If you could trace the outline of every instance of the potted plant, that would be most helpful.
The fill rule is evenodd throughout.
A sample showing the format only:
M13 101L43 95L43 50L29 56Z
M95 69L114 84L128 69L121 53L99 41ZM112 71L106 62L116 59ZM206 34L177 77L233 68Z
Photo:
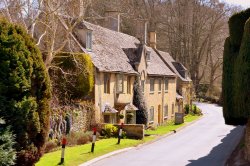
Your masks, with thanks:
M130 112L131 113L128 113L126 114L127 118L127 123L131 123L132 117L133 119L134 114Z
M119 119L123 119L124 117L124 115L123 114L119 114Z

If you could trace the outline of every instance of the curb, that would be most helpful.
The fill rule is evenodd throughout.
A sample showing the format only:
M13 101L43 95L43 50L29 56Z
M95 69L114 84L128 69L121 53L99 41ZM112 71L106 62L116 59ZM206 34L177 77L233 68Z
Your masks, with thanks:
M114 156L121 153L131 150L135 148L136 148L148 145L160 140L169 136L175 134L174 131L172 131L164 135L160 136L157 137L159 138L155 138L155 139L145 143L140 144L134 147L131 147L118 150L111 152L101 156L95 158L84 163L79 165L80 166L89 166L94 163L96 162L112 156ZM180 131L189 126L195 123L205 117L203 116L205 115L202 116L195 120L186 124L186 125L181 127L177 129L176 130L176 131Z
M135 148L136 147L128 147L130 148L126 148L114 151L98 157L88 161L84 163L79 165L80 166L88 166L96 162L109 157L112 156L119 154L124 152Z
M151 144L162 139L172 135L175 134L174 131L172 131L168 133L161 136L158 136L158 138L155 138L155 139L148 142L137 145L136 147L140 147ZM195 120L186 124L186 125L181 127L175 130L177 131L175 132L180 131L189 126L195 123L201 119L205 117L202 115L202 116Z

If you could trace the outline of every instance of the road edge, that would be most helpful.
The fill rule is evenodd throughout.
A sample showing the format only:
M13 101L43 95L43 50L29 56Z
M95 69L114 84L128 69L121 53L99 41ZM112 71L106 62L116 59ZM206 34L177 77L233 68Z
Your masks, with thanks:
M101 156L95 158L79 165L80 166L89 166L94 163L96 162L112 156L114 156L121 153L131 150L135 148L137 148L151 144L162 139L172 135L176 133L173 131L170 132L164 135L160 136L159 136L156 138L148 142L143 143L133 147L130 147L114 151ZM203 118L204 118L204 115L201 116L195 120L186 124L186 125L181 127L177 129L176 128L176 132L178 132L193 124L197 122Z

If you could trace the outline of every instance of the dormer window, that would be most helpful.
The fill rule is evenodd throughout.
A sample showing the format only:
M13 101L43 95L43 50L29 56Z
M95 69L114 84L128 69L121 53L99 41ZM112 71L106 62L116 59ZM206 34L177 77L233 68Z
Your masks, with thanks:
M86 38L86 48L88 51L92 51L92 31L87 31Z
M150 56L151 52L150 51L146 51L146 60L148 63L151 59L151 54Z

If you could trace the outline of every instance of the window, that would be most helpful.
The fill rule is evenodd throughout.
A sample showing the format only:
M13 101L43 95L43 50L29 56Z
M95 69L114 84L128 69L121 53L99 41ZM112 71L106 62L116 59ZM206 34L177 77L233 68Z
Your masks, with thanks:
M161 84L161 79L159 79L158 86L158 91L161 92L161 88L162 82Z
M168 105L165 105L164 108L164 118L168 117Z
M173 115L175 111L174 110L174 103L172 103L172 113Z
M150 92L154 92L154 79L150 79Z
M152 122L154 121L154 108L153 105L150 109L149 114L149 121Z
M130 94L131 94L131 77L129 75L127 78L127 93Z
M117 123L117 119L116 118L117 114L104 114L104 123L109 123L113 124Z
M141 86L143 94L144 92L144 88L145 84L144 86L145 82L144 80L141 80Z
M93 50L92 49L92 31L87 31L86 42L86 49L89 51Z
M104 75L104 93L110 94L110 74L106 73Z
M165 84L164 82L165 86L165 92L168 92L168 79L165 79Z
M117 81L116 92L119 93L123 93L123 89L124 85L123 75L121 74L117 74Z
M149 62L151 58L150 56L151 52L150 51L146 51L146 61Z

